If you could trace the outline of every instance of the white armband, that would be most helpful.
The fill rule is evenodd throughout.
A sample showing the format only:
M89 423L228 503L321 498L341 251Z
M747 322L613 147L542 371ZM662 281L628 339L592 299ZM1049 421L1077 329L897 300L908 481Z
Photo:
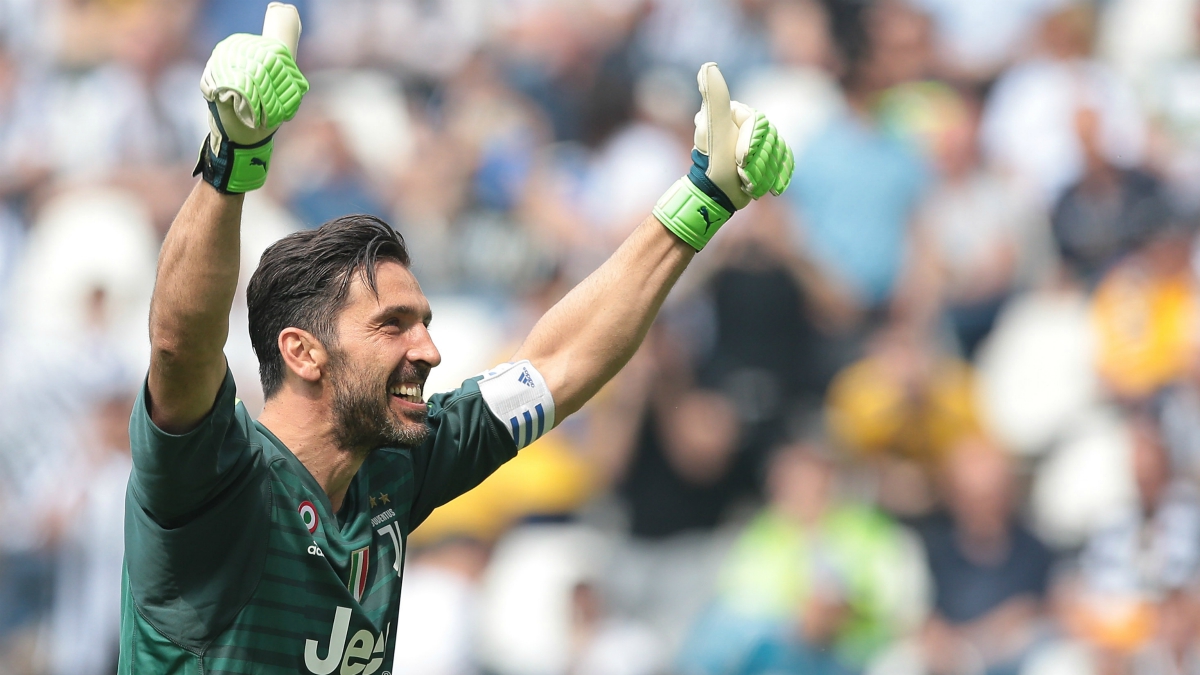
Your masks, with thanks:
M492 414L506 425L518 449L526 447L552 429L554 425L554 403L549 389L543 377L526 359L516 363L501 364L483 374L478 384L483 399Z

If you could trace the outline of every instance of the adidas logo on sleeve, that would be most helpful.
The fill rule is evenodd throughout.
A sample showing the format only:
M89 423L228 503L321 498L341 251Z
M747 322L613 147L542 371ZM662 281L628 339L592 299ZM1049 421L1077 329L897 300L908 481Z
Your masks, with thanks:
M522 368L522 372L518 378L518 381L532 388L537 386L534 381L532 377L529 373L527 368Z
M483 374L478 384L483 399L494 416L505 423L518 449L524 448L553 428L554 422L554 403L547 385L541 374L526 360L513 364L503 364Z

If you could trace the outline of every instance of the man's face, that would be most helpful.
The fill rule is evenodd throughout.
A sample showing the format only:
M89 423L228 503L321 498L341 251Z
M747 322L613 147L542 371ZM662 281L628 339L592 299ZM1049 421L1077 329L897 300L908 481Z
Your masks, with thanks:
M431 316L428 302L411 272L396 262L383 262L376 269L378 294L373 294L357 274L352 281L347 300L336 320L337 344L330 348L328 371L338 444L345 449L368 451L387 446L413 447L424 441L429 431L426 421L427 409L423 395L423 386L431 368L439 365L441 358L426 329Z

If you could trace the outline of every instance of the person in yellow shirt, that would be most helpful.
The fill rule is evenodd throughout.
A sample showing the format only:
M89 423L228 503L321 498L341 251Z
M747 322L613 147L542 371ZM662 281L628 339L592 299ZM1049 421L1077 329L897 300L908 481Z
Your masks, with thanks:
M1190 263L1191 248L1186 233L1169 231L1157 236L1106 274L1098 286L1092 301L1092 322L1097 338L1097 368L1102 378L1114 394L1125 399L1142 399L1184 374L1193 359L1200 326L1197 313L1200 308L1195 276Z
M981 430L973 388L973 373L969 364L951 356L937 353L931 346L931 340L919 328L899 325L885 329L872 340L865 357L842 370L831 383L826 399L826 417L832 437L843 448L866 455L890 455L922 461L933 460L960 438Z

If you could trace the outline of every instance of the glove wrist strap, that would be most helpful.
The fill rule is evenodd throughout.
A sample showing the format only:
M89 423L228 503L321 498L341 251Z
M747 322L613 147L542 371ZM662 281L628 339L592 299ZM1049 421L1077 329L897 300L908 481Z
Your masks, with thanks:
M699 188L689 177L685 176L671 186L658 201L652 213L660 222L677 236L698 251L702 249L721 226L730 219L732 213Z
M262 187L265 182L273 146L273 135L253 145L240 145L221 138L218 151L214 153L210 137L205 139L193 175L202 175L203 180L223 193L230 194L244 193Z
M726 193L711 180L707 174L709 167L709 157L694 147L691 154L693 164L688 174L688 178L705 194L711 198L719 205L730 213L734 213L737 209Z

